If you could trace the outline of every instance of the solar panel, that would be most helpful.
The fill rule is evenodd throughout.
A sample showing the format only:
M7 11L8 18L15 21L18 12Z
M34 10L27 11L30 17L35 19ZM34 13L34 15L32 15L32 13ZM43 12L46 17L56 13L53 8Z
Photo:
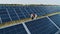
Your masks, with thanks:
M56 12L56 11L60 11L58 8L59 8L59 6L56 7L56 6L18 6L19 7L7 6L6 8L4 5L3 8L0 8L0 16L2 20L2 22L8 22L8 21L18 20L20 18L21 19L22 18L23 19L23 18L29 18L30 16L29 16L31 13L36 13L37 15L41 16L41 15L44 15L48 13ZM5 15L3 16L3 15ZM22 15L22 16L21 16ZM28 16L27 16L28 15ZM5 16L5 17L4 17Z
M54 22L55 23L60 27L60 15L55 15L50 17Z
M46 18L42 18L44 19L40 19L33 21L26 23L26 24L28 28L31 33L32 34L53 34L59 30Z
M0 29L0 34L27 34L27 33L24 28L22 24L18 25L17 25L10 27L2 29Z
M0 31L1 33L0 34L55 34L56 32L59 32L60 29L60 6L43 6L43 5L42 6L0 6L0 28L2 26L1 24L5 25L4 27L7 25L5 23L9 23L10 25L11 21L21 20L21 19L30 18L30 14L33 13L37 14L38 16L46 16L35 20L32 20L28 22L25 22L18 25L14 25L14 26L6 27L6 28L0 29ZM51 15L47 15L47 14L51 14ZM54 13L54 14L51 14L51 13ZM57 14L56 16L55 14ZM51 15L53 15L52 17ZM12 22L13 24L15 24ZM47 16L46 15L47 15ZM7 26L8 26L8 25Z

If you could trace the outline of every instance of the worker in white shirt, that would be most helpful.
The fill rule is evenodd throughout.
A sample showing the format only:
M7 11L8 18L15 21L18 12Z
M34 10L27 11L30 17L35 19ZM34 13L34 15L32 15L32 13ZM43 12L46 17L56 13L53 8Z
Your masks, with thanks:
M34 20L32 19L37 19L37 14L31 14L31 19Z

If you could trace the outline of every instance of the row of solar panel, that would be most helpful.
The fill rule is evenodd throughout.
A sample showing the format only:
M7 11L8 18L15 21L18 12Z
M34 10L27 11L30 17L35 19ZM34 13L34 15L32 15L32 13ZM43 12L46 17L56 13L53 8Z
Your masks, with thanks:
M28 28L32 34L55 34L58 30L54 24L52 23L51 22L51 21L46 18L42 18L44 19L40 19L36 21L37 20L33 21L26 23L26 24ZM60 29L60 14L58 15L56 15L49 17Z
M8 7L3 7L1 8L0 6L0 15L2 22L6 22L14 20L22 19L25 18L29 18L31 13L35 13L39 16L47 14L54 12L56 12L60 11L60 7L59 6L55 7L51 6L52 7L48 6L36 6L32 7L34 6L27 7L26 5L26 7L24 6L14 7L10 6L12 7L6 6Z
M49 22L51 21L47 19L48 18L43 18L41 19L40 19L32 21L25 23L31 33L32 34L55 34L58 30L53 23ZM27 33L22 24L18 25L17 25L6 28L0 30L0 34L27 34ZM55 22L58 26L59 24L59 28L60 27L59 23L60 25L59 21L60 23L59 19L60 20L59 16L60 18L60 15L55 15L50 17L52 20L53 22L54 20L54 24Z

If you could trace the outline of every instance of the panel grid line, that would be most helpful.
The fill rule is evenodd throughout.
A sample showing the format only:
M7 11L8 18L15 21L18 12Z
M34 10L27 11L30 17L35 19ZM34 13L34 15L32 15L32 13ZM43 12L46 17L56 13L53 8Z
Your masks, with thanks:
M2 25L2 20L0 16L0 21Z
M38 11L41 15L43 11L39 11L43 9L38 9L40 8L36 9L38 8L35 9Z
M24 16L26 19L26 17L22 11L20 7L19 9Z
M25 23L22 23L22 25L23 25L25 29L28 34L31 34ZM26 19L26 16L24 14L23 12L23 14ZM19 9L20 9L20 8L19 7ZM21 12L22 12L22 11L21 10Z
M8 15L11 21L12 21L12 19L9 13L7 8L6 8Z
M40 8L41 7L43 6L40 6L40 7L39 6L37 10L44 10L44 11L40 11L42 15L43 12L45 15L45 12L46 12L44 8Z
M27 13L29 14L29 13L26 8L24 8Z
M37 11L36 10L38 9L34 8L33 9L36 13ZM39 16L39 13L38 14Z
M54 34L59 34L60 32L60 30L59 30Z
M20 19L19 16L16 11L15 8L11 8L13 9L15 13L18 18L19 19Z
M29 9L30 9L32 13L34 13L32 9L29 7Z
M34 10L30 9L34 14L33 10L36 11L33 9ZM38 15L39 15L39 14L38 13Z
M27 27L25 23L22 23L27 33L27 34L31 34L31 33Z
M50 19L47 15L47 19L49 19L54 26L59 30L60 30L60 28Z

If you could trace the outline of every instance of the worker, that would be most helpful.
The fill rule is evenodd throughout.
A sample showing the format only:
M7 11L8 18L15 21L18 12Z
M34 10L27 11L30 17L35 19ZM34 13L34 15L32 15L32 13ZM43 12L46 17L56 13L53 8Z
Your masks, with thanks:
M31 19L34 20L32 19L37 19L37 14L31 14Z

